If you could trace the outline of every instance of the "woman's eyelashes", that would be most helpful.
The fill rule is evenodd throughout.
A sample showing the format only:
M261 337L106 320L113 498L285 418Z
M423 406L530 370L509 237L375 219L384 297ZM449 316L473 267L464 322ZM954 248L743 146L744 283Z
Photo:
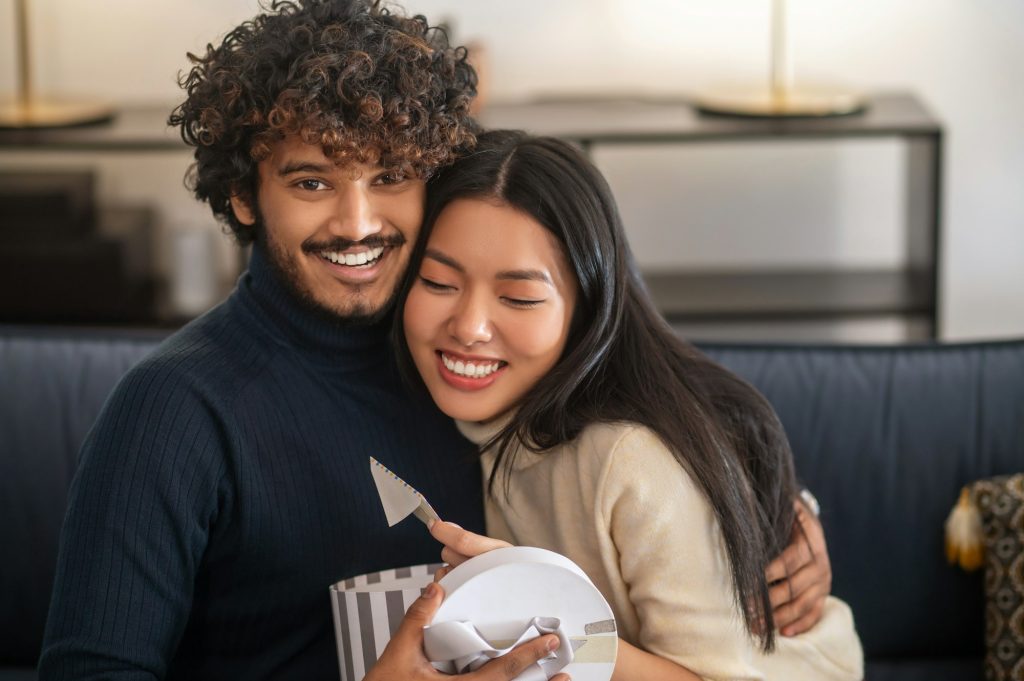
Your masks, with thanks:
M455 290L453 286L442 284L427 278L421 275L419 278L421 282L427 289L438 292L447 292Z
M546 302L546 299L537 299L521 298L506 296L499 296L499 300L505 304L515 308L526 309L534 308ZM419 279L422 285L429 290L440 293L448 293L456 291L456 287L451 285L439 283L420 274Z
M512 298L505 296L499 298L505 303L513 307L527 309L536 307L546 301L542 299L537 300Z

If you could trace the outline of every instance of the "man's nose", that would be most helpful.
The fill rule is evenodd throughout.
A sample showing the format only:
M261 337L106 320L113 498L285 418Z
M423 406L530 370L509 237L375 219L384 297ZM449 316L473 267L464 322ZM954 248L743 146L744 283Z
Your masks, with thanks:
M342 184L341 189L338 194L337 208L330 224L330 231L335 235L354 241L359 241L368 236L379 233L382 227L380 218L377 214L374 203L369 195L369 189L358 182L348 182Z
M449 321L449 334L461 345L467 348L477 344L489 342L493 335L493 327L486 304L476 296L468 295L457 308Z

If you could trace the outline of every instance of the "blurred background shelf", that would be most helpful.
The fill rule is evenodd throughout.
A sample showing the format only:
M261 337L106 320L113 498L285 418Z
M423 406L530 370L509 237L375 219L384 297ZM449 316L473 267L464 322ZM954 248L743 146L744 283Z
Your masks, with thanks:
M899 270L847 271L825 270L821 271L745 271L697 273L647 272L644 277L654 301L669 321L718 321L745 318L753 319L790 318L798 319L888 315L929 315L935 306L927 271L918 273Z
M933 136L941 134L941 126L915 94L904 92L879 92L870 97L870 106L863 113L839 117L776 119L720 116L700 113L686 98L602 97L544 98L526 102L489 104L480 117L484 126L490 128L522 128L534 134L554 136L573 141L586 147L597 144L706 142L779 138L783 137L814 138L900 136Z
M736 143L753 144L776 140L896 139L906 147L905 171L899 176L905 198L902 235L907 260L899 266L865 270L829 263L758 267L647 268L645 276L658 307L675 326L719 330L718 339L753 339L769 336L799 340L830 336L824 328L873 319L895 320L906 331L905 340L935 339L941 332L940 276L943 132L940 124L913 93L873 94L868 111L854 116L780 120L720 117L701 114L684 98L598 97L543 99L520 103L490 103L480 116L484 126L517 128L570 140L589 152L634 145L664 148L694 144ZM152 155L180 154L187 149L175 131L166 127L169 105L122 107L111 124L54 130L0 130L0 152L43 151L86 156L97 153ZM78 318L95 322L173 326L187 320L166 305L166 283L155 276L142 285L149 293L107 297L108 313L91 318L85 307ZM59 206L66 213L88 221L82 198L90 189L89 180L63 178L66 197L56 196L38 180L36 211ZM23 284L63 277L72 283L74 267L48 268L46 276L23 266L12 246L0 246L0 257L16 266L5 278L10 283L15 270ZM11 321L15 310L24 318L27 308L11 307L11 296L0 300L0 320ZM40 293L38 302L45 307L74 298ZM110 246L98 242L91 247L96 257L116 258ZM121 225L121 248L129 249L131 226ZM7 210L0 219L0 235L12 221ZM17 195L16 180L11 178L9 196ZM67 259L73 246L64 244L61 251ZM685 225L668 225L665 229L685 229ZM827 231L829 224L811 226Z
M941 329L940 270L943 127L914 93L892 92L871 95L868 110L856 115L821 118L765 119L700 114L687 99L626 99L609 97L554 99L487 107L481 119L486 127L517 128L570 140L591 154L610 148L630 148L803 140L896 139L906 147L905 172L899 176L904 202L902 243L907 257L900 266L877 269L806 265L790 268L744 268L656 269L644 273L656 305L678 329L700 329L700 336L723 340L754 340L766 337L790 340L830 339L829 324L838 329L851 320L863 325L869 319L886 319L886 338L909 341L938 338ZM892 334L893 322L905 332ZM810 228L829 229L829 225L815 225Z

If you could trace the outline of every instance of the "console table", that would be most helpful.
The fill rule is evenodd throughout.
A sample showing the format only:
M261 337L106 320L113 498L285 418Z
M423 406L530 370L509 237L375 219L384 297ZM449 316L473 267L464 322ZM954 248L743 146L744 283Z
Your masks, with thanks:
M920 321L924 338L935 338L940 328L938 295L941 203L942 127L915 96L905 93L882 93L872 96L870 108L863 114L832 118L778 120L700 115L687 100L555 100L488 107L481 121L486 127L521 128L534 134L555 136L578 143L586 152L607 145L671 145L762 140L866 138L896 138L907 144L905 239L908 257L901 267L882 270L843 269L793 270L651 273L645 277L657 305L671 322L718 322L840 320L885 316Z
M589 151L601 145L642 144L660 145L695 144L770 139L896 138L907 144L905 239L908 256L905 263L894 269L874 270L823 268L819 271L796 270L648 273L647 282L658 307L672 322L827 321L887 316L922 322L922 337L935 338L940 330L939 275L943 127L916 97L906 93L882 93L872 96L870 108L863 114L838 118L774 120L701 115L683 99L599 99L555 100L489 105L480 120L487 127L520 128L535 134L556 136L576 143ZM165 127L171 106L123 108L110 125L56 130L0 130L0 165L4 150L123 152L181 151L185 146L174 130Z

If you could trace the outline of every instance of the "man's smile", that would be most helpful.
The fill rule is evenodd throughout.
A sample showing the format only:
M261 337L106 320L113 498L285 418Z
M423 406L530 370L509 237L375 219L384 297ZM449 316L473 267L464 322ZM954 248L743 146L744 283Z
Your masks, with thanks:
M385 247L378 247L369 249L346 251L348 252L330 251L322 251L320 254L321 257L335 264L351 267L364 267L371 266L377 262L385 251Z
M373 248L361 247L353 248L343 251L324 250L315 253L314 257L316 261L322 264L333 278L347 284L362 285L371 283L378 279L388 266L392 259L391 255L397 251L393 246L378 246Z

